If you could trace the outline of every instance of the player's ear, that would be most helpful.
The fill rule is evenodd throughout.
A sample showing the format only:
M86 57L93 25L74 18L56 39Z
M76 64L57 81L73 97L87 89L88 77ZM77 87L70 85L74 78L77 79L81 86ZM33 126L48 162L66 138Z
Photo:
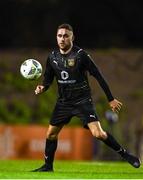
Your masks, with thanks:
M72 39L73 42L75 38L75 37L73 34Z

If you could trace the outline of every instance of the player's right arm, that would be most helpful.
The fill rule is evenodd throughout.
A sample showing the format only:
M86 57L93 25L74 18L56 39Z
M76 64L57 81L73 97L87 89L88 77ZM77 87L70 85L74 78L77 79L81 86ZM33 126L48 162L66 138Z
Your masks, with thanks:
M35 94L37 95L42 93L46 91L52 83L54 78L54 71L50 63L50 58L49 56L46 63L45 74L44 72L44 77L42 85L37 85L36 89L35 90Z
M41 85L37 85L36 89L35 90L35 94L37 95L43 93L45 90L45 86Z

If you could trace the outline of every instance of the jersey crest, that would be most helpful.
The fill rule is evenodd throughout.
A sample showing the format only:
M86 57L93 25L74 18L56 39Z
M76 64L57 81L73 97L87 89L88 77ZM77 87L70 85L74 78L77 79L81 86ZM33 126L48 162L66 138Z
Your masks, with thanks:
M73 67L75 64L75 59L68 59L68 66Z

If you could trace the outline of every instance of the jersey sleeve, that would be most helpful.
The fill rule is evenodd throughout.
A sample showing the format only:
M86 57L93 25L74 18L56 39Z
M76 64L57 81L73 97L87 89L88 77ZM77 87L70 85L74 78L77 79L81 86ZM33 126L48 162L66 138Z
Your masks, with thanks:
M100 71L97 66L93 61L91 57L86 53L83 54L84 58L84 65L87 71L89 71L90 75L91 75L96 78L96 79L106 95L106 96L108 100L108 101L112 101L114 98L107 83L107 82Z
M54 71L50 63L50 57L47 58L46 66L44 74L43 84L42 82L43 86L45 86L45 90L47 90L50 86L52 83L54 79Z

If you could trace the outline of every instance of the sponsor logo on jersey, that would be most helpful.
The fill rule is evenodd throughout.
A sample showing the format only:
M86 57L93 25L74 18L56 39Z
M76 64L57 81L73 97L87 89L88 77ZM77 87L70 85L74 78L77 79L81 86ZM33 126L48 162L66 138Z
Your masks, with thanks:
M68 66L73 67L75 64L75 60L73 59L68 59Z
M72 84L76 82L76 80L58 80L58 83L63 84Z

